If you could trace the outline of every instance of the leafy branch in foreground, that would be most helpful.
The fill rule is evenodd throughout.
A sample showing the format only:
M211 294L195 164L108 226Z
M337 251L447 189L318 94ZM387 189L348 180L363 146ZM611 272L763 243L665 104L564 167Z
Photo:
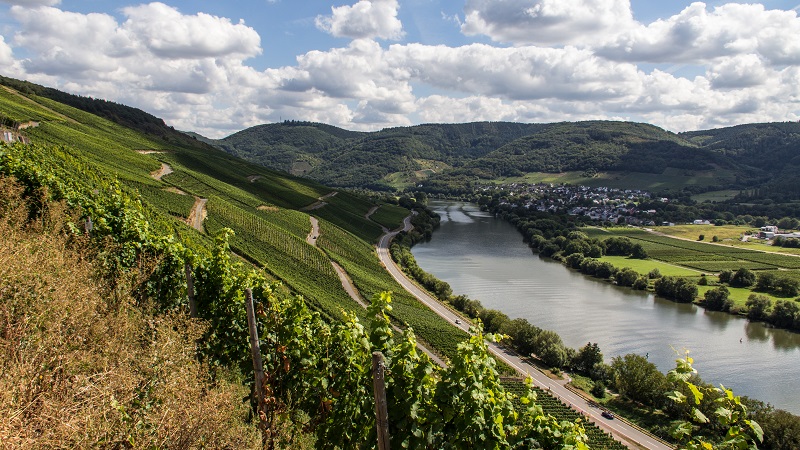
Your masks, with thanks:
M459 344L457 356L449 368L443 370L434 365L426 354L418 352L413 331L407 329L399 338L391 328L387 312L391 310L391 295L385 292L374 296L369 310L370 324L366 328L353 316L343 324L330 325L321 321L318 314L310 311L300 297L282 296L273 290L264 289L265 296L259 308L262 333L262 347L268 384L266 404L270 407L270 421L293 410L296 417L301 410L306 419L302 426L315 431L319 448L370 448L375 445L375 422L371 383L370 363L372 351L384 352L387 363L386 385L392 448L563 448L586 449L586 436L581 422L559 421L543 412L529 383L519 397L521 407L514 407L517 396L505 390L485 341L489 337L476 329L468 340Z
M677 359L675 368L668 373L668 379L680 387L667 396L676 403L689 406L690 420L675 421L670 433L680 444L680 448L690 450L733 449L757 449L757 443L763 441L763 432L758 423L748 418L747 408L742 402L740 397L734 395L732 391L721 385L717 388L693 384L692 380L697 372L692 365L694 360L686 352L686 357ZM703 436L703 432L715 426L728 429L721 442L713 442ZM710 417L699 408L706 396L718 396L714 400L716 407Z

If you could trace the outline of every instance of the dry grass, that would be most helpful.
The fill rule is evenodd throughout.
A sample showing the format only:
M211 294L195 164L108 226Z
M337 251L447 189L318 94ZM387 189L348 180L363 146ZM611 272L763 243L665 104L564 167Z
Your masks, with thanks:
M94 277L95 271L90 262L82 259L74 241L69 243L57 225L63 222L63 208L57 204L48 206L43 218L22 228L17 224L26 222L27 210L19 195L19 189L7 180L0 178L0 448L256 448L260 446L259 430L245 422L250 406L241 399L250 393L239 383L212 379L207 368L197 362L194 343L202 331L202 325L180 316L156 316L136 307L128 295L109 303L110 293L105 285Z

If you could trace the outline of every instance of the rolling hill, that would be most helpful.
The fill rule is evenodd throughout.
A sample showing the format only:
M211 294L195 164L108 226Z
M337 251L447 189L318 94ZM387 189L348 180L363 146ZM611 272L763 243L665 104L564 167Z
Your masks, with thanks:
M210 143L228 152L253 162L336 186L400 189L417 185L430 186L457 185L476 178L486 180L518 177L533 173L584 172L586 180L601 172L607 174L606 178L624 179L621 187L654 189L638 181L653 175L663 175L669 190L678 191L688 186L692 193L725 189L749 189L751 195L770 195L782 201L799 197L798 183L800 170L800 123L751 124L719 129L675 134L649 124L609 121L588 121L544 124L493 122L458 124L428 124L363 133L351 132L327 125L307 122L288 122L254 127ZM709 180L699 184L695 182L698 177Z
M307 177L328 185L347 187L366 187L384 189L391 187L389 179L393 174L405 175L397 185L410 185L445 167L462 165L470 159L484 155L503 145L539 129L540 125L497 122L488 122L447 125L433 124L387 129L371 133L354 132L318 123L288 121L283 123L256 126L211 143L231 154L276 169Z

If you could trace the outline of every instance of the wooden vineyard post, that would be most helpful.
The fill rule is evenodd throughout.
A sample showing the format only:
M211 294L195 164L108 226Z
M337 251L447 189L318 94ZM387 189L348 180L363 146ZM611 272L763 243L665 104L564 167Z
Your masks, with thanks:
M375 402L376 422L378 445L378 450L390 450L388 414L385 386L385 366L384 355L380 352L373 352L372 357L372 368Z
M263 410L264 402L264 377L263 364L261 355L254 308L252 289L249 288L245 290L246 298L246 311L250 337L251 357L252 355L255 379L255 392L257 403L257 410L262 430L266 432L266 416Z
M187 285L187 294L190 313L190 318L196 318L198 314L197 307L195 300L194 291L194 282L192 270L191 265L187 263L185 266L185 270Z

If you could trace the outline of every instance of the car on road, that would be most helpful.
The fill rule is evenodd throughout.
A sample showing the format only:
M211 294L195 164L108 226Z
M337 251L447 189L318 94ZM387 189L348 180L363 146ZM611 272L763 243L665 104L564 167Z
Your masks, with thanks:
M614 414L608 411L603 411L601 414L604 418L612 420L614 419Z
M457 324L461 324L461 321L458 319L456 319L454 323Z

